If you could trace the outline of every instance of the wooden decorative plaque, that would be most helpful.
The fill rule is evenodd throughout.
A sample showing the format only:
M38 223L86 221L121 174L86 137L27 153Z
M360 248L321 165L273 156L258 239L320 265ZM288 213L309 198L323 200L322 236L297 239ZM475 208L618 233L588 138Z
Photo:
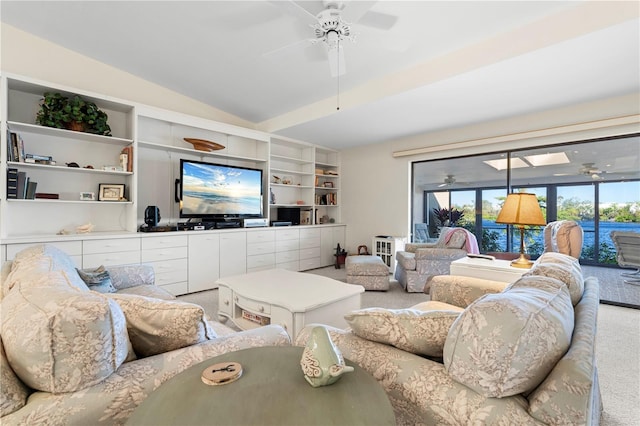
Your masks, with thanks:
M221 385L231 383L235 381L241 377L243 372L242 365L236 362L225 362L208 366L202 373L201 378L203 382L208 385Z

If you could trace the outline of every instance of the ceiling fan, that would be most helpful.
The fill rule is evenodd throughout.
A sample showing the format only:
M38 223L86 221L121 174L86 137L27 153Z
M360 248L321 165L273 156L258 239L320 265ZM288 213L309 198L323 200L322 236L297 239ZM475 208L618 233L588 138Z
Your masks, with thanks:
M450 174L448 174L443 181L443 183L439 184L438 187L444 187L451 186L455 184L464 185L468 185L468 183L466 182L459 182L456 180L454 175Z
M271 56L295 49L305 48L313 44L322 45L324 52L324 58L328 60L332 77L336 77L346 73L346 67L344 51L344 42L355 43L358 34L352 30L352 26L360 25L385 30L391 29L398 17L369 10L377 1L345 1L333 0L296 2L289 0L287 1L271 1L270 3L279 8L285 13L293 16L301 20L313 29L315 37L302 40L296 42L265 53L264 56ZM317 12L315 16L311 11Z
M608 172L601 170L597 167L596 168L595 163L590 162L588 163L583 163L581 168L579 169L579 173L586 176L591 176L592 179L604 179L599 175L607 173Z

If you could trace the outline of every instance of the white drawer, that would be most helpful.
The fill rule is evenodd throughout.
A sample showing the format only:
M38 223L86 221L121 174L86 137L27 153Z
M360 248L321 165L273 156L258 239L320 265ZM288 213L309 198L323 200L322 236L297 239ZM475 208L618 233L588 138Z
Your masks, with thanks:
M271 306L267 303L256 301L236 294L235 299L236 304L242 308L249 310L254 313L263 314L270 314L271 310Z
M75 256L82 256L82 241L59 241L57 242L46 242L45 244L51 245L59 249L67 254L72 257ZM39 245L41 243L22 243L20 244L8 244L6 247L6 260L13 260L16 254L21 251L27 248L35 245Z
M299 244L300 249L314 248L317 247L319 248L321 245L321 241L319 238L315 239L315 238L311 239L307 238L303 239L301 237Z
M276 231L276 241L287 240L299 239L300 234L298 229L280 229Z
M174 271L163 273L159 273L155 275L155 285L161 286L175 283L183 281L187 281L187 274L186 270L174 270Z
M188 248L185 246L181 247L171 247L152 249L142 250L142 262L152 262L166 260L187 258L188 254Z
M140 238L123 238L121 239L95 240L85 240L83 243L83 254L108 253L114 253L128 251L140 251ZM132 261L127 263L133 263Z
M264 242L275 241L275 232L271 230L267 231L266 229L262 231L251 231L247 233L247 242L248 244Z
M299 232L300 239L312 239L317 238L318 240L321 236L321 230L319 229L315 229L303 228L305 229L300 229Z
M253 243L247 245L247 255L255 255L262 254L271 253L275 252L275 244L274 240L269 242Z
M315 258L311 259L301 259L299 262L299 270L302 271L313 269L315 269L321 267L321 263L320 258Z
M294 250L298 250L299 246L299 242L296 238L296 240L288 240L276 241L276 252L289 251Z
M299 252L299 258L301 259L320 258L320 247L315 247L317 248L301 249Z
M166 285L161 286L163 289L168 291L175 296L183 295L188 293L188 284L185 280L184 282L174 283Z
M254 268L262 268L268 266L274 267L275 263L275 253L269 253L267 254L263 254L257 255L247 256L247 268L253 269Z
M170 247L175 247L186 246L188 239L187 235L178 235L176 236L145 237L141 238L142 250L152 249L156 249Z
M160 275L179 273L180 278L173 281L181 281L187 279L188 263L188 259L174 259L170 260L151 262L142 262L152 266L156 277L156 282Z
M126 251L111 253L100 253L83 255L82 260L82 268L94 268L102 265L106 266L115 265L136 264L140 263L140 250L134 251Z
M276 253L276 264L284 263L292 261L297 261L299 258L299 251L295 250L294 251L290 251L280 252Z

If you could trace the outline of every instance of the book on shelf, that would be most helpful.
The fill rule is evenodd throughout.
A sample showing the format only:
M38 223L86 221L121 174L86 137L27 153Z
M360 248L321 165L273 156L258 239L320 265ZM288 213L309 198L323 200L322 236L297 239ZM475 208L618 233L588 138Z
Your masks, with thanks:
M37 186L37 182L29 180L27 184L25 199L35 199L36 190Z
M8 161L17 162L25 162L25 154L24 141L19 133L8 131Z
M310 209L300 210L300 225L307 225L311 224L311 216L312 212Z
M53 193L40 193L36 192L35 194L35 198L38 199L59 199L59 194Z
M120 155L120 163L124 171L129 172L133 172L133 145L128 146L123 148Z
M7 199L17 199L17 187L18 173L18 169L14 168L7 168Z
M26 172L18 171L17 176L17 197L15 198L21 199L25 199L27 181L27 177Z

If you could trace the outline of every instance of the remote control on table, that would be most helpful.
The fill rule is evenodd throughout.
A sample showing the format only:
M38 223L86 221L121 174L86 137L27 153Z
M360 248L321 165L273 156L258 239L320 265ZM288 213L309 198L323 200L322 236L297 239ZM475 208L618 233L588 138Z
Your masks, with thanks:
M491 255L480 254L468 253L466 257L475 258L490 260L495 260L495 257Z

